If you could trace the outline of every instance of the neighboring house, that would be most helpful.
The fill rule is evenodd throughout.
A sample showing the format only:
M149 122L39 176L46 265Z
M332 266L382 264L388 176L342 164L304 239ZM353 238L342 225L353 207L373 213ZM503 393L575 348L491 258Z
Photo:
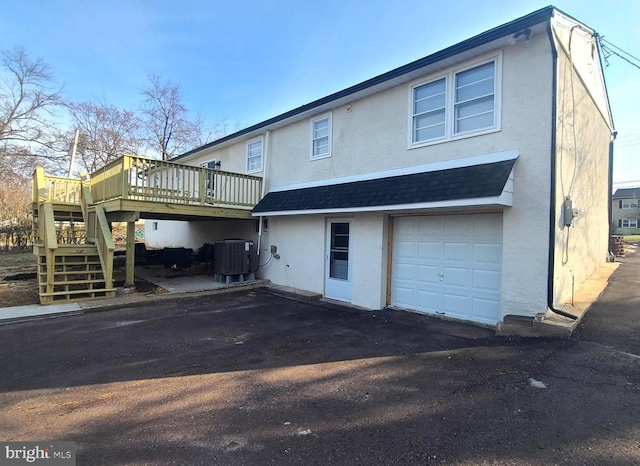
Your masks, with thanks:
M389 306L495 326L508 315L532 317L549 309L561 312L575 289L606 261L608 251L610 184L613 127L595 31L553 7L547 7L393 70L247 128L179 156L173 161L196 166L215 163L223 170L262 175L264 196L252 212L257 221L154 222L154 230L145 232L152 247L178 241L189 247L229 237L252 239L261 244L259 277L373 310Z
M613 195L612 202L612 229L614 234L619 235L635 235L640 234L640 187L632 188L617 189Z

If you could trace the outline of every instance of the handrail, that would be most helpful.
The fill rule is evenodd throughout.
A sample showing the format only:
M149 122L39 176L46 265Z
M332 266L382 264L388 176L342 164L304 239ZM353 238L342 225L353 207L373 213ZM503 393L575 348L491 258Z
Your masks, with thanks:
M86 226L86 241L94 243L97 249L103 272L105 283L105 288L113 288L113 258L115 247L103 207L99 205L94 205L90 188L90 182L86 174L81 175L81 194L80 198L82 211Z
M230 205L235 207L248 208L255 206L260 200L262 189L262 178L258 176L234 173L131 155L126 155L111 162L91 175L91 190L95 204L115 198L132 200L184 204Z
M45 175L43 167L38 166L34 171L33 178L33 183L32 200L34 204L42 202L50 202L74 204L79 203L80 189L80 181L56 176Z
M55 220L53 206L50 202L44 202L41 207L41 213L43 221L40 222L40 237L46 249L50 250L54 250L58 248L57 236L55 229Z
M93 173L89 184L94 205L114 199L155 202L188 205L226 206L243 209L251 209L261 200L263 181L261 177L181 164L131 155L125 155L111 162ZM80 204L81 181L52 176L45 176L43 168L37 166L33 176L33 205L47 201L59 203Z
M53 205L49 202L45 202L38 205L40 219L39 226L39 236L43 243L45 249L46 271L46 288L48 293L53 291L54 287L55 272L55 252L58 247L57 238L55 228L55 219Z

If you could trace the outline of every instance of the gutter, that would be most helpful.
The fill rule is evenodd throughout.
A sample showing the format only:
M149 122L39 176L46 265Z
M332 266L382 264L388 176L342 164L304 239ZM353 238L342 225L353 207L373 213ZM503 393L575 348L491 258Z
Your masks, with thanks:
M547 295L547 309L554 313L573 320L578 320L577 316L568 313L554 307L553 298L554 294L555 250L555 239L556 217L557 212L556 207L556 148L557 118L557 104L558 68L557 64L558 60L558 52L554 41L554 37L551 22L551 17L547 21L547 30L552 53L553 67L552 96L552 117L550 165L551 169L550 203L549 234L549 245Z
M612 210L613 194L613 171L614 149L614 142L617 137L617 131L613 131L611 140L609 144L609 148L608 187L608 217L609 233L607 243L607 250L610 251L610 237L613 232L612 230L613 220Z

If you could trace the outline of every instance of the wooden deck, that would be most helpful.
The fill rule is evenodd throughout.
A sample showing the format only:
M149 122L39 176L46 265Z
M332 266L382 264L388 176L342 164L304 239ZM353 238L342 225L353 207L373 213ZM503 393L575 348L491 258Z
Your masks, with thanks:
M192 220L217 217L230 218L251 218L251 209L259 202L262 191L262 177L234 173L126 155L120 158L91 174L91 191L94 203L103 205L106 214L129 212L140 212L140 218L159 219Z
M218 218L251 218L251 209L259 202L262 191L262 177L253 176L179 164L129 155L125 155L93 173L88 180L94 204L102 206L110 221L119 221L118 217L128 218L127 213L137 213L139 218L156 219L191 220ZM47 176L42 172L39 180L34 176L34 202L53 202L56 211L75 211L80 204L81 180Z
M34 171L33 185L34 252L39 258L40 295L43 305L58 300L89 299L114 296L113 279L113 255L114 247L108 222L127 222L126 271L126 284L133 285L134 245L135 235L134 222L141 218L192 221L216 218L251 219L251 209L259 202L262 191L262 177L253 176L179 164L129 155L125 155L93 173L90 177L83 174L80 180L46 176L41 166ZM62 221L74 225L83 223L85 247L80 253L63 242L56 228ZM94 268L99 263L100 273Z

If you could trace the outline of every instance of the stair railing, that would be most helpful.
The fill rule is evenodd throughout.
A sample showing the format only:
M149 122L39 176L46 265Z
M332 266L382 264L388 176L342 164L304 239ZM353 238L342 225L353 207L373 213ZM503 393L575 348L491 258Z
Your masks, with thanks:
M55 219L53 205L49 202L44 202L38 205L39 213L39 237L45 249L46 267L46 290L48 294L54 291L55 268L55 254L58 247L57 236L55 228Z
M81 196L80 194L81 207L86 227L86 239L87 243L92 243L96 245L102 268L105 281L105 288L113 288L113 257L115 248L111 233L104 210L102 206L93 204L89 179L85 172L81 174Z

